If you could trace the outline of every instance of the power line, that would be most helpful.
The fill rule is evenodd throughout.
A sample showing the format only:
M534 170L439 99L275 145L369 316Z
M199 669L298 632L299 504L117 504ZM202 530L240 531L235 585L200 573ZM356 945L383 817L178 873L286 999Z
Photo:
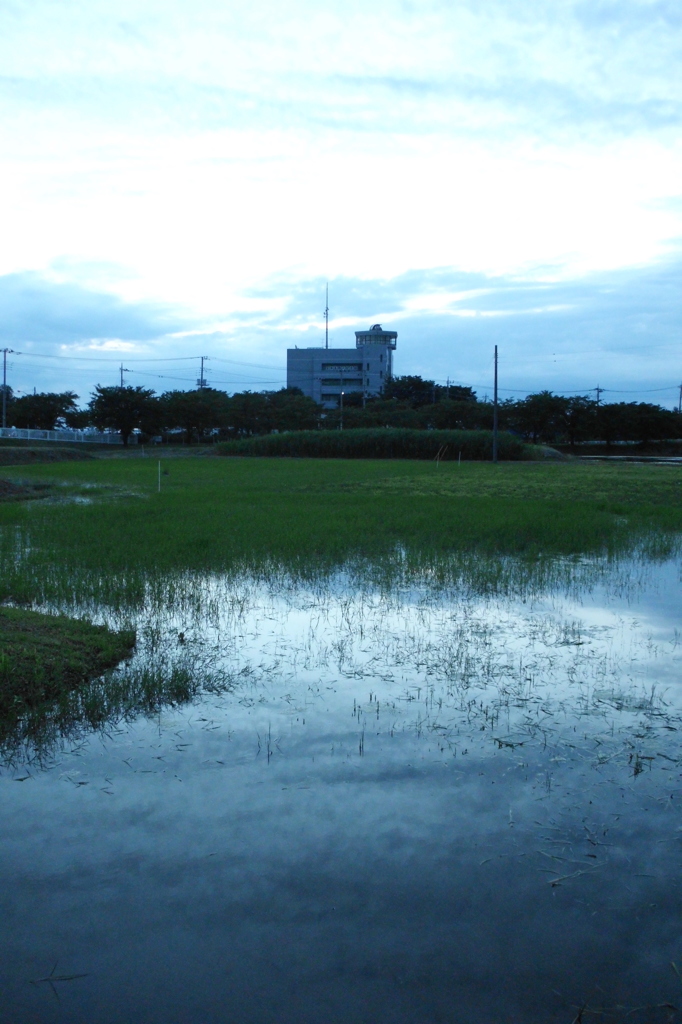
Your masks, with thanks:
M622 394L629 394L650 393L674 390L677 390L678 385L659 388L647 389L632 389L628 390L622 389L618 389L602 388L601 391L604 392Z
M85 355L80 356L33 352L14 353L29 358L50 359L91 363L120 363L120 357L97 357ZM126 357L126 361L141 363L167 363L183 361L194 361L201 356L189 356L185 357L176 356L172 357ZM281 371L285 368L280 365L254 363L214 356L212 360L235 365L277 371Z
M185 378L172 375L152 373L151 371L135 370L133 371L128 371L136 374L136 375L149 376L160 379L167 379L190 383L194 382L195 378Z
M10 353L26 358L45 359L84 363L120 363L120 357L102 357L86 355L69 355L39 352L21 352L7 348L0 350L4 354L4 365ZM649 394L678 391L682 385L670 385L665 387L629 389L605 388L600 386L571 390L558 389L555 393L562 395L583 395L596 392L598 402L602 393L613 394ZM276 379L253 378L233 372L231 380L214 379L212 383L229 385L262 384L282 384L286 382L283 377ZM133 357L125 361L137 363L172 363L207 359L208 357L193 356L151 357ZM284 367L213 356L214 361L236 366L262 369L283 373ZM158 374L140 369L127 369L127 372L187 383L192 383L194 379L170 374ZM445 383L447 387L459 386L486 390L490 384L477 384L455 385L451 378L436 378L435 383ZM498 391L512 395L521 393L530 394L534 392L534 387L520 386L515 388L499 387ZM208 385L202 370L201 379L204 387ZM71 372L86 372L77 367Z
M90 362L120 362L120 355L117 357L94 357L85 355L81 356L71 356L59 354L35 352L17 352L16 354L29 358L52 359L69 361ZM191 361L196 360L197 356L179 357L134 357L130 358L126 356L127 361L140 362L164 362Z
M285 369L281 366L274 366L271 364L262 364L233 360L222 357L213 356L212 359L215 361L229 363L236 365L253 367L265 369L276 370Z
M259 379L247 378L237 381L231 380L214 379L212 383L219 384L279 384L283 383L283 379L276 380L270 379ZM137 370L128 371L137 375L150 376L159 379L166 379L189 383L194 383L195 378L185 378L173 375L155 373L151 371Z
M668 391L677 391L680 385L672 385L664 387L645 389L616 389L599 387L600 393L623 394L639 394L654 393ZM436 382L447 383L451 387L467 387L484 389L489 387L489 384L483 384L471 383L466 385L453 383L452 378L436 378ZM597 387L591 387L573 390L558 389L555 393L565 395L583 395L597 390ZM533 393L533 387L521 386L516 388L498 388L499 391L504 391L510 393L517 393L522 392L529 393Z

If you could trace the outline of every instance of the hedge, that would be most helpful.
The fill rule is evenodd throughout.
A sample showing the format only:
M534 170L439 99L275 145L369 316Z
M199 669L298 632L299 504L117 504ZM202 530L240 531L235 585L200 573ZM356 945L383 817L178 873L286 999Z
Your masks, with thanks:
M445 460L457 460L460 456L464 460L492 460L492 431L430 430L391 428L354 428L345 430L296 431L263 435L220 443L216 446L219 454L226 456L242 456L330 458L366 458L435 459L438 455ZM524 458L524 445L519 439L507 433L499 433L498 452L500 460L518 460Z

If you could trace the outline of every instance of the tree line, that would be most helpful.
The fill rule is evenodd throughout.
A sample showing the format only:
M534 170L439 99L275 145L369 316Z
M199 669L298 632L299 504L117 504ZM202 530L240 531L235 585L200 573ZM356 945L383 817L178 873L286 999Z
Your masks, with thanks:
M168 440L168 433L182 431L185 442L203 441L211 437L237 437L279 431L314 429L319 425L321 408L298 389L284 389L274 392L245 392L229 396L224 392L209 388L186 391L170 391L158 396L151 390L139 386L105 387L97 385L85 410L77 408L78 395L73 392L27 394L17 397L9 392L7 404L7 424L19 428L50 430L62 426L77 429L94 428L119 432L125 446L133 432L139 432L143 439L160 436Z
M89 427L120 432L125 445L133 432L139 432L143 440L159 436L166 440L180 430L186 443L216 439L228 439L297 430L392 427L396 428L490 430L493 424L493 402L478 399L471 387L445 386L408 374L388 380L381 395L363 400L361 393L344 394L343 407L324 409L295 387L268 392L243 392L230 395L212 388L167 392L161 395L142 387L96 387L85 410L80 408L74 391L15 396L7 389L7 421L10 426L48 430L60 426L82 429ZM609 444L619 441L648 442L682 438L682 415L654 404L637 402L600 403L587 396L566 397L543 391L519 400L505 400L498 405L499 427L533 443L573 445L593 439Z

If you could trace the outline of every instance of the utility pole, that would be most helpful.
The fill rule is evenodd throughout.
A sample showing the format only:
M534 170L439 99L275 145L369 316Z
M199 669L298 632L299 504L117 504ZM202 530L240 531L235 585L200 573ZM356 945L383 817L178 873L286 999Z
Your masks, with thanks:
M494 392L493 415L493 445L492 458L494 463L498 463L498 346L495 344L494 353Z
M600 399L601 393L606 389L602 389L599 385L594 389L596 392L596 403L599 408L600 403Z
M344 393L342 390L340 393L340 424L339 429L343 431L343 401Z
M447 390L447 399L449 402L450 396L450 384L449 377L448 375L447 382L447 386L446 384Z
M328 282L326 288L326 304L324 313L325 321L325 349L328 349L328 323L329 317L328 294Z
M679 387L680 394L679 396L678 409L678 413L682 413L682 384L680 384Z
M124 367L121 362L120 369L120 387L123 388L124 386L124 372L131 372L129 369Z
M3 354L3 382L2 405L2 427L6 428L7 389L7 355L15 351L6 347L2 350Z
M204 362L208 360L209 357L201 356L201 364L200 377L197 381L197 385L201 391L208 385L204 376Z

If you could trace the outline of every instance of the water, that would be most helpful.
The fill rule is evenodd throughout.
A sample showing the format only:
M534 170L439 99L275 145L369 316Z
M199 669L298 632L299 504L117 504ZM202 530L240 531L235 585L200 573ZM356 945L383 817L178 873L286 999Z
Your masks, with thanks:
M141 662L190 665L210 679L212 690L181 706L108 722L100 733L74 724L66 739L41 750L8 752L0 783L5 838L0 848L3 1020L59 1022L382 1022L524 1022L678 1020L682 994L682 893L680 888L682 724L679 561L586 563L540 587L485 593L469 585L442 587L426 580L401 587L359 586L343 573L311 586L268 577L206 577L177 592L174 607L152 601L137 616Z

